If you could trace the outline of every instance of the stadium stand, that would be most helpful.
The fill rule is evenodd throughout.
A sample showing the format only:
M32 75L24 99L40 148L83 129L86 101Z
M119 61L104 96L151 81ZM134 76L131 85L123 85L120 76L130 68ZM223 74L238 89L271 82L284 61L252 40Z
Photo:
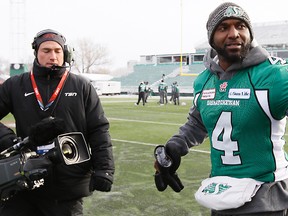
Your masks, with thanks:
M125 76L112 79L116 81L121 81L122 93L133 94L137 93L139 83L142 81L147 81L155 93L157 93L158 84L164 76L165 81L168 85L170 87L173 82L177 81L182 95L193 95L192 85L196 76L204 70L203 59L205 53L209 47L208 41L206 40L195 47L196 51L195 53L172 54L150 55L140 56L140 61L135 64L133 68L133 72ZM253 24L254 34L258 44L261 44L271 55L288 60L288 21L280 21L278 22L263 23Z

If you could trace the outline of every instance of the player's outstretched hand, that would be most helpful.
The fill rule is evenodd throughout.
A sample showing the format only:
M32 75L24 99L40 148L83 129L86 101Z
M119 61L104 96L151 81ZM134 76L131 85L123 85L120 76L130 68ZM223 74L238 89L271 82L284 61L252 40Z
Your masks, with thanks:
M154 177L155 184L158 191L163 191L169 186L176 192L180 192L184 187L176 172L180 164L181 160L181 156L175 151L169 147L172 145L166 146L162 145L158 145L155 149L154 152L155 158L156 160L154 164L154 167L156 170Z

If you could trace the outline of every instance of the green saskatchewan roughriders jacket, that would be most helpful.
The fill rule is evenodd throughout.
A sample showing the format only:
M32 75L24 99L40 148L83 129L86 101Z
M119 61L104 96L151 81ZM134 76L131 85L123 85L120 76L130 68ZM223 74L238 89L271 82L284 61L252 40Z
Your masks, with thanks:
M182 156L186 155L191 147L201 144L205 138L209 137L211 149L211 171L210 176L228 176L238 178L251 178L264 182L261 189L253 199L261 208L254 208L253 203L244 206L242 213L249 212L282 210L287 208L288 193L287 189L288 179L288 162L283 147L285 143L284 136L286 125L286 116L288 108L288 66L283 59L268 56L268 52L259 46L254 46L240 64L233 64L224 72L218 64L217 56L211 51L205 56L204 63L206 68L196 79L194 83L194 95L193 106L190 110L187 122L179 128L179 133L171 137L167 143L176 145ZM279 194L272 199L267 195L272 194Z

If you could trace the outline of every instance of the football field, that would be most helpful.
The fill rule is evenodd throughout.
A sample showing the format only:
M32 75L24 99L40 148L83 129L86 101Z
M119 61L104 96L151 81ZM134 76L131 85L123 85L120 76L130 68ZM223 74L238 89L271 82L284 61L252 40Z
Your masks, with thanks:
M105 113L110 122L110 132L113 144L113 151L115 163L115 168L114 183L111 192L101 192L95 191L92 196L84 198L84 215L87 216L193 216L210 216L210 210L201 206L195 201L194 194L197 190L202 180L208 177L210 169L210 161L209 144L207 139L201 146L192 148L186 156L182 158L181 165L177 172L185 187L179 194L168 187L164 192L159 192L154 185L154 158L153 154L155 146L165 143L173 134L177 133L180 126L186 122L187 116L192 103L192 98L188 98L180 97L180 102L187 103L184 105L176 106L172 104L168 104L164 106L158 106L159 97L148 98L148 103L144 106L135 106L136 96L102 96L101 100ZM13 121L13 117L10 115L1 121L9 126ZM287 133L285 137L287 141Z
M180 102L185 102L186 105L176 106L172 104L161 106L157 105L158 97L149 98L148 103L144 106L134 106L137 98L133 97L102 97L101 99L106 115L110 122L110 132L114 147L115 169L115 178L112 191L108 193L100 192L94 192L93 196L85 198L84 205L85 216L97 215L102 216L155 216L159 215L172 216L208 216L210 211L198 205L194 198L194 194L200 184L201 180L208 177L210 168L209 157L209 145L205 143L197 148L193 148L189 154L182 158L182 162L178 172L181 180L185 187L180 193L176 193L172 189L168 188L163 192L158 192L154 185L154 180L153 178L154 170L153 166L154 162L153 152L156 145L165 143L173 134L177 133L179 127L186 121L188 112L192 102L192 98L180 98Z

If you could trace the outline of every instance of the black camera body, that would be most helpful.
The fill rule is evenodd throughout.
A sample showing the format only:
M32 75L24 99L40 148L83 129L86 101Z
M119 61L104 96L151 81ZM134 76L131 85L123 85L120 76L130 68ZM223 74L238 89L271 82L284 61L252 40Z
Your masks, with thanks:
M48 169L54 164L62 163L68 166L81 163L90 160L90 151L82 133L80 132L73 132L58 135L49 145L49 149L44 152L39 153L39 151L31 151L29 148L29 138L27 138L14 145L13 151L9 150L9 151L6 150L0 153L0 195L1 201L6 201L16 193L22 190L32 190L40 187L44 185L44 177L48 175Z

